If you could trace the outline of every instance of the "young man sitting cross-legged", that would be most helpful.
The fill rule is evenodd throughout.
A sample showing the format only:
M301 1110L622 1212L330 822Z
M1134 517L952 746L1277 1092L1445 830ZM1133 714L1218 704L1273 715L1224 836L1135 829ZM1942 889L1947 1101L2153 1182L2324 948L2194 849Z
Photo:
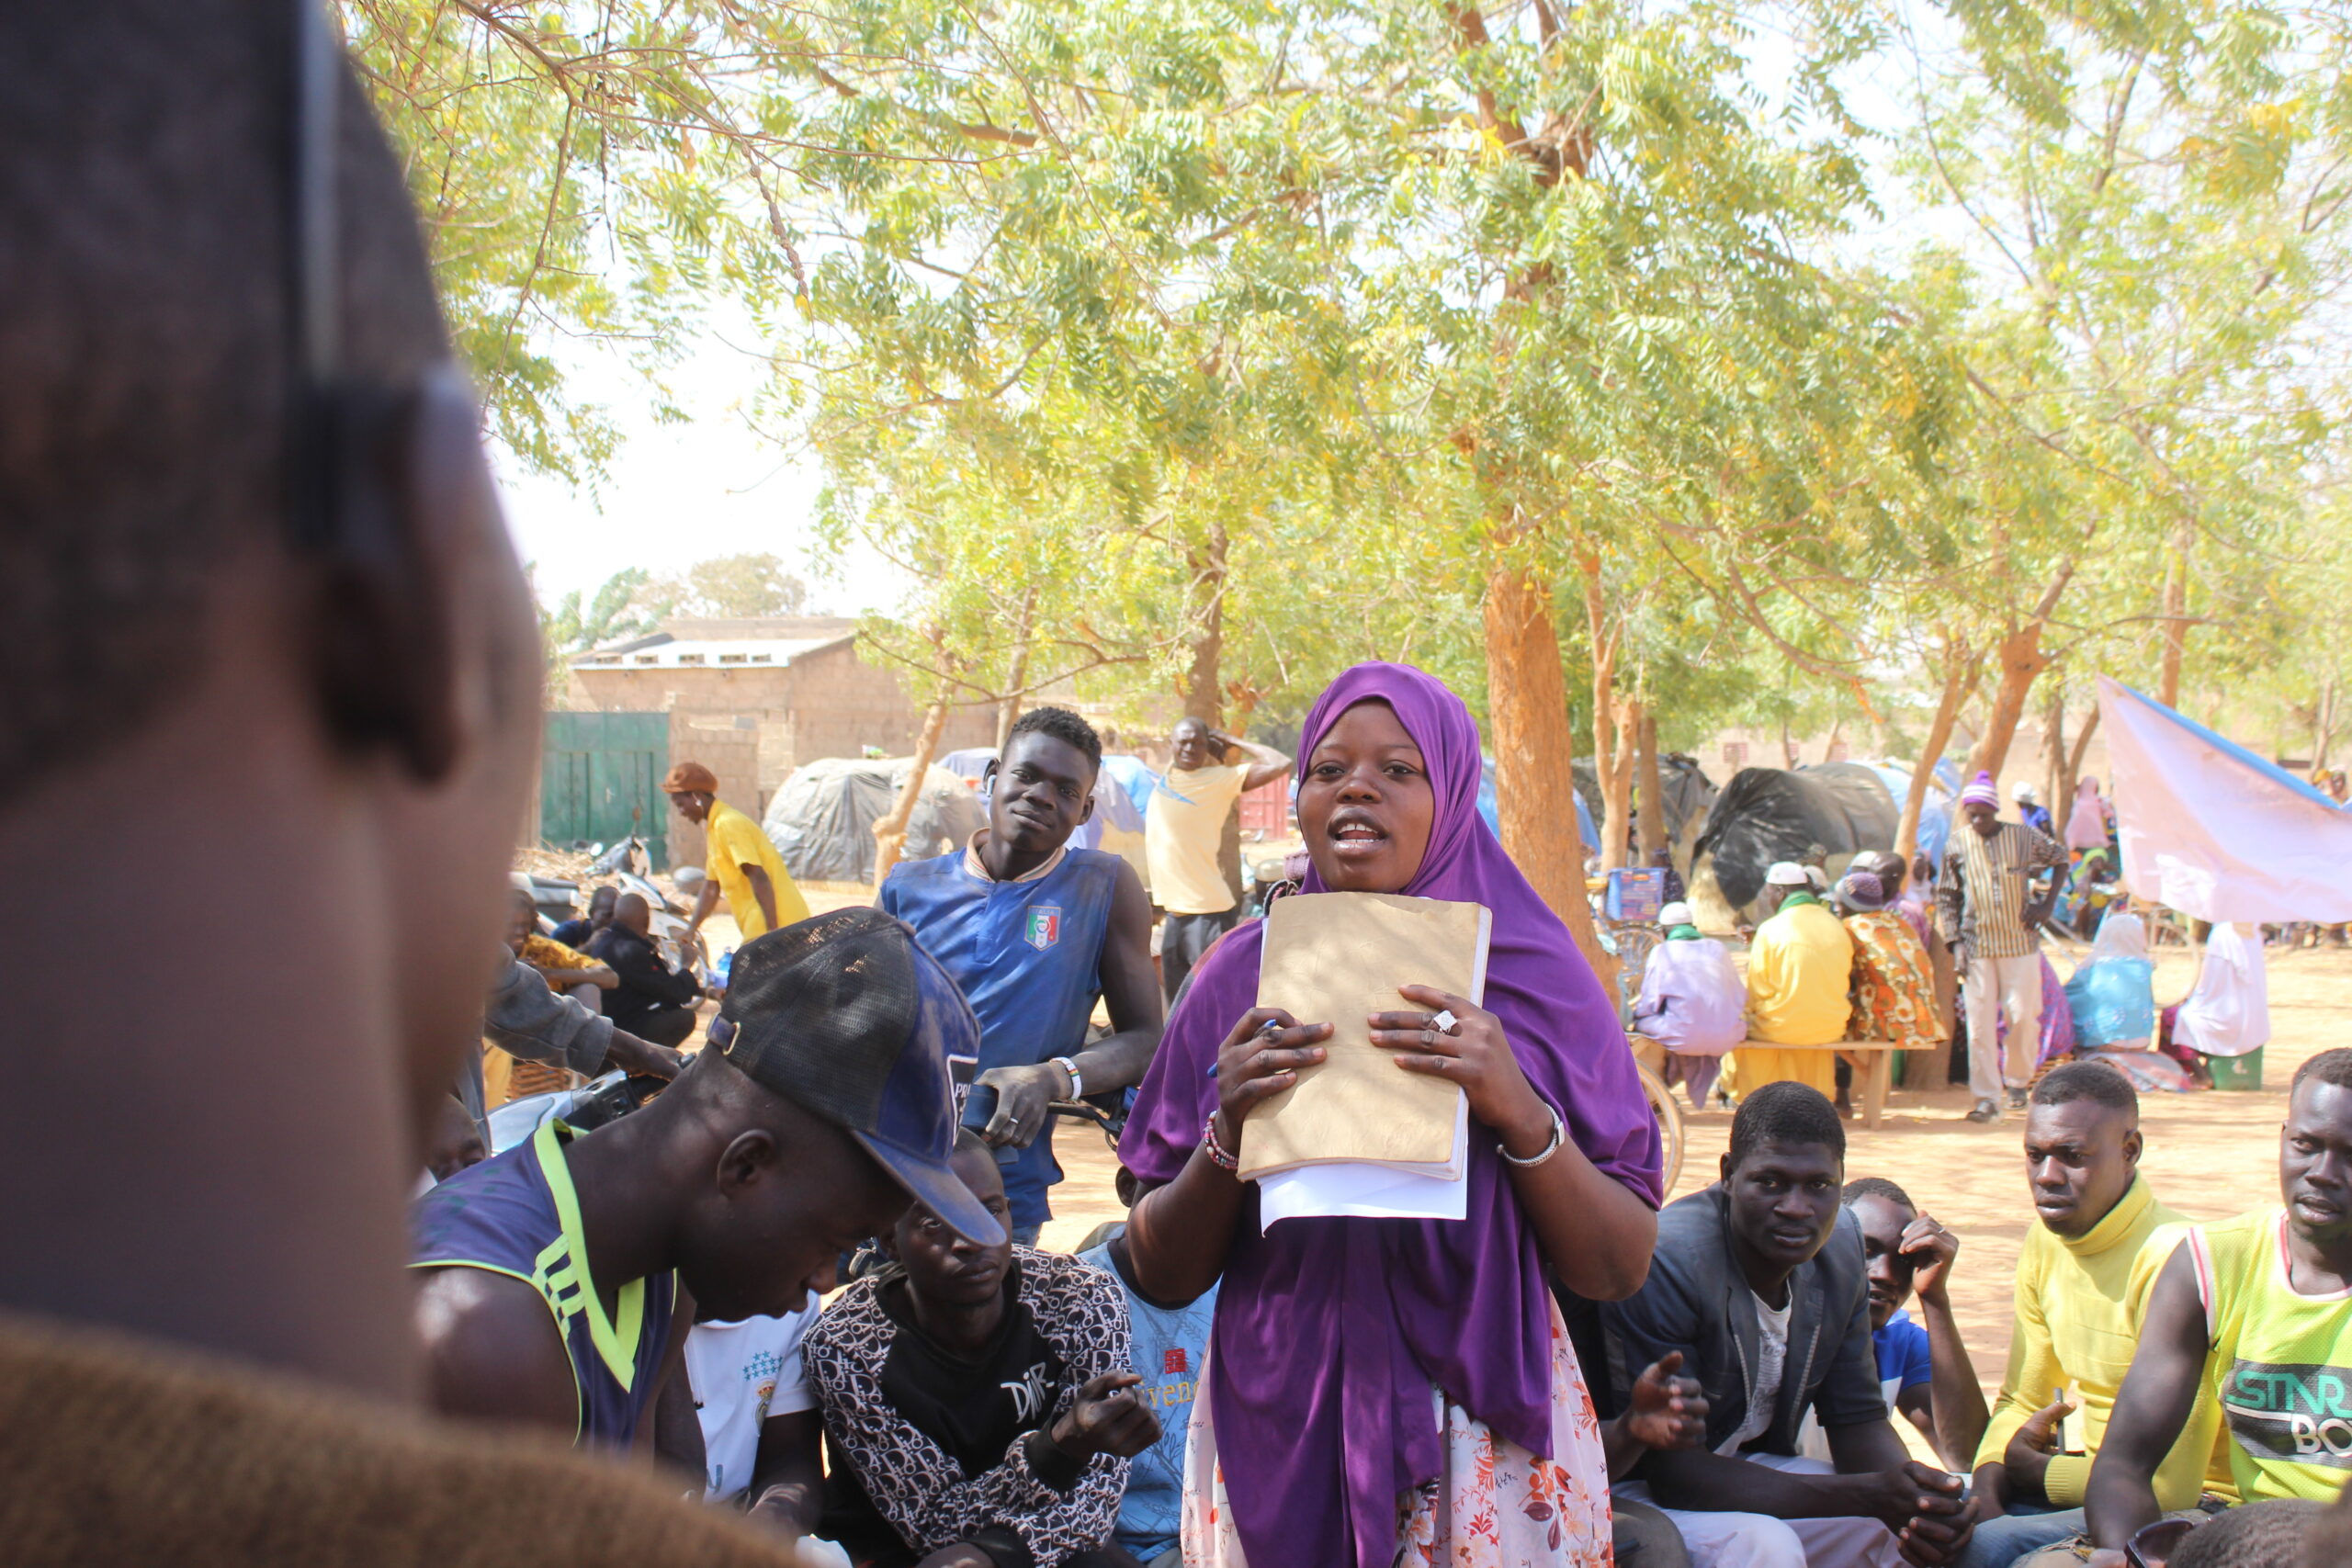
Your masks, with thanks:
M1718 1185L1668 1205L1659 1215L1657 1245L1646 1283L1631 1298L1600 1307L1611 1370L1645 1367L1676 1351L1709 1396L1703 1445L1646 1453L1621 1491L1668 1512L1698 1568L1819 1568L1950 1562L1969 1533L1957 1479L1911 1460L1889 1422L1871 1340L1871 1310L1859 1227L1839 1203L1846 1141L1843 1125L1827 1098L1807 1086L1781 1080L1755 1089L1739 1106ZM1807 1412L1816 1414L1834 1459L1830 1464L1797 1457L1798 1436Z
M1073 1257L959 1236L925 1205L915 1205L888 1237L896 1266L854 1285L831 1303L803 1343L804 1364L821 1407L832 1463L821 1533L874 1568L1134 1568L1137 1560L1112 1541L1131 1459L1159 1440L1159 1422L1135 1390L1125 1297L1114 1278ZM976 1134L963 1133L951 1162L974 1198L1001 1221L1011 1215L996 1156Z

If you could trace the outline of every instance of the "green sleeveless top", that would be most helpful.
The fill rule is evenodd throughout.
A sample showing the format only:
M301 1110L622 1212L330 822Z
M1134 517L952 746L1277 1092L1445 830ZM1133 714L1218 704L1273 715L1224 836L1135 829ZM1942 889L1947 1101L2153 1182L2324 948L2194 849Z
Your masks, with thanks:
M2210 1337L2207 1374L2227 1425L2230 1464L2243 1502L2294 1497L2333 1503L2352 1475L2352 1290L2306 1296L2290 1285L2284 1212L2272 1208L2190 1229L2188 1237Z

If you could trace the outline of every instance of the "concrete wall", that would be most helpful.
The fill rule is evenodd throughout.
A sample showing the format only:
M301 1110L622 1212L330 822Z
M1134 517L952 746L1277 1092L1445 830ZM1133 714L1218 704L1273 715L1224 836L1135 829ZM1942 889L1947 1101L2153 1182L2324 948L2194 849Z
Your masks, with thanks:
M858 755L869 745L895 757L911 752L922 717L896 674L859 659L853 640L805 652L789 664L770 666L573 669L564 705L606 711L662 711L671 714L671 761L700 761L720 778L722 798L756 818L795 767L819 758ZM759 635L801 636L827 634L851 623L800 620L666 623L674 635L742 637L756 624ZM992 744L996 720L992 710L959 709L950 715L940 750ZM679 818L671 824L673 863L700 863L703 835Z

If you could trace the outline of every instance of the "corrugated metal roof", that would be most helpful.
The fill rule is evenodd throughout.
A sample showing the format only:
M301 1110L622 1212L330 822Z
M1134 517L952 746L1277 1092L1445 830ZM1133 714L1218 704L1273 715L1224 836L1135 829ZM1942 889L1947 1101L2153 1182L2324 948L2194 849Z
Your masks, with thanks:
M674 639L653 644L594 649L573 657L572 667L582 671L641 669L776 667L787 665L803 654L835 646L848 638L838 637L796 639Z

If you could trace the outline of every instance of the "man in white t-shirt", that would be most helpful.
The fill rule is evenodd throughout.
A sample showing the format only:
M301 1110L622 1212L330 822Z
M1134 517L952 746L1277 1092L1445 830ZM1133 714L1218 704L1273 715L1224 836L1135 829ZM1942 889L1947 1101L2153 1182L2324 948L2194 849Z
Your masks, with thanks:
M744 1508L797 1537L812 1529L822 1507L821 1419L802 1361L802 1339L820 1310L813 1299L804 1309L783 1315L695 1323L687 1338L684 1357L703 1450L707 1500Z
M1238 898L1219 862L1223 833L1239 795L1288 775L1293 759L1272 749L1217 732L1200 718L1181 719L1171 734L1172 760L1151 796L1146 813L1146 846L1153 901L1165 912L1160 949L1163 990L1171 1000L1194 963L1235 921ZM1225 760L1238 754L1249 758L1247 765L1230 764Z

